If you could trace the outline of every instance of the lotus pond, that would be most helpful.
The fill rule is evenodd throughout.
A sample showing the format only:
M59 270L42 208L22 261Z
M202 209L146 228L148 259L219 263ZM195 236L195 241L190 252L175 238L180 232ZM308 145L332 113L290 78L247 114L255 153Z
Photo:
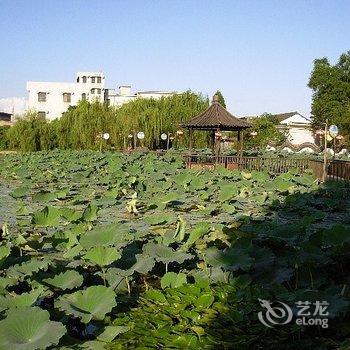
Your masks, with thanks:
M86 151L54 151L17 155L8 155L0 157L0 238L0 350L55 349L296 349L348 349L350 345L350 286L350 190L348 184L340 182L319 185L311 173L297 174L294 170L282 175L258 172L250 173L220 169L213 171L185 169L182 159L170 153L159 158L152 154L136 154L101 153ZM329 328L291 323L269 328L259 321L258 314L262 309L259 299L284 302L290 305L298 301L328 301Z

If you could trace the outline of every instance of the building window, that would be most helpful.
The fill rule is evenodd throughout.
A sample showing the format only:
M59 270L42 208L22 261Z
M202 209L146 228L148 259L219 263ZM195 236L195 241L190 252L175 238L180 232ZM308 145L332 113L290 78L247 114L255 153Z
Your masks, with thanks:
M86 93L82 93L82 100L86 100Z
M82 77L83 83L86 83L87 81L87 77L85 76Z
M79 79L80 80L78 76L77 78L77 83L79 83Z
M46 102L46 93L44 92L39 92L38 95L38 101L41 102Z
M95 89L91 89L91 94L95 94Z
M97 83L99 83L100 85L101 81L101 77L97 77Z
M63 102L70 103L71 101L71 93L63 93Z
M46 112L42 111L39 111L38 113L38 117L41 118L45 118L46 116Z
M95 77L91 77L91 83L95 83Z
M95 89L97 90L97 94L101 94L101 89L97 88L99 89Z

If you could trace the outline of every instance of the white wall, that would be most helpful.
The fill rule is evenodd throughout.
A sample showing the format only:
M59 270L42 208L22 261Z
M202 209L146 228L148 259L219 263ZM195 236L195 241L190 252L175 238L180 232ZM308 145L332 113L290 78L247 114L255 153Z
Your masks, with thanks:
M168 97L173 95L176 94L172 92L152 91L142 92L138 92L135 94L131 94L131 90L129 86L127 88L129 89L121 89L125 87L124 86L119 88L119 92L118 92L114 89L109 89L108 92L108 98L110 102L110 105L118 107L122 106L125 103L129 102L138 98L148 98L159 99L164 96L164 97Z
M99 72L79 72L76 77L79 78L79 82L68 83L52 82L27 82L28 98L28 103L27 105L28 109L32 109L38 112L45 112L47 119L52 120L60 117L67 110L69 106L75 106L82 98L82 94L86 93L86 99L90 101L96 100L103 101L104 97L104 86L105 80L103 74ZM42 92L46 93L46 101L42 102L38 101L38 92ZM71 103L64 102L63 97L63 93L71 93ZM95 83L91 83L91 77L95 75ZM97 76L101 76L101 83L97 83ZM87 76L87 82L83 83L83 76ZM101 90L101 94L97 94L97 89ZM95 89L95 93L91 93L91 89Z
M307 142L310 143L315 143L314 135L311 130L311 121L298 113L297 113L292 116L280 122L280 128L283 130L288 130L289 135L288 140L291 144L295 145L299 145Z
M312 132L307 126L303 127L297 126L290 126L289 129L289 141L294 145L299 145L306 142L313 143L315 142L314 136Z
M29 94L27 108L46 113L46 118L50 120L58 118L67 110L69 106L75 106L82 97L82 93L86 94L86 99L90 101L98 100L103 103L105 90L105 78L102 72L78 72L76 76L75 82L66 83L54 82L27 82L27 89ZM115 89L108 89L108 98L110 105L118 107L137 98L149 98L158 99L164 96L170 96L175 93L160 91L142 91L135 94L131 94L131 87L128 85L123 85L119 87L118 93ZM38 101L38 92L46 92L46 101L42 102ZM71 93L71 103L64 102L63 97L64 93ZM101 77L101 83L98 83L97 77ZM94 84L91 79L92 77L96 78ZM96 93L91 93L93 88ZM86 82L83 81L86 76ZM100 94L97 93L100 88Z
M171 96L175 94L175 92L168 92L156 91L142 92L142 91L136 93L137 97L142 98L148 98L159 99L162 97L167 97Z

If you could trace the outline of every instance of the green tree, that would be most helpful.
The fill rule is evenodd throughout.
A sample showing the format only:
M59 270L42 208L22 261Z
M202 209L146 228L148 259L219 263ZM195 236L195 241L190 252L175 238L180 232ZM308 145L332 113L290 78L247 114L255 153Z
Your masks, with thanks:
M274 144L279 145L286 141L287 134L277 128L277 124L273 119L272 115L264 113L262 116L253 118L250 122L252 123L253 127L245 132L245 145L248 147L258 147L264 149L269 144ZM257 132L255 137L252 136L249 134L253 131Z
M188 91L187 92L159 99L137 99L126 104L119 108L115 108L104 103L81 101L75 106L69 108L60 119L49 122L42 118L39 118L35 112L28 113L24 118L20 118L6 134L6 138L10 148L22 151L33 151L57 148L66 149L99 149L101 134L107 132L111 135L107 144L108 148L122 149L130 144L129 134L135 135L138 131L142 131L146 134L142 145L152 149L159 147L161 143L160 136L163 132L175 135L181 123L190 119L200 113L208 107L209 101L201 95ZM207 132L195 132L194 137L194 146L203 147L207 146ZM185 131L182 137L176 139L176 146L180 148L188 146L188 135Z
M19 118L16 122L6 133L6 140L9 149L13 149L25 152L37 151L42 150L50 149L54 148L54 144L51 144L49 134L50 136L50 129L47 122L45 118L39 117L36 112L32 111L28 111L24 116Z
M8 143L7 136L6 136L9 129L9 126L0 126L0 150L6 149L8 145Z
M221 105L225 108L226 108L226 105L225 100L221 92L222 91L217 90L215 94L218 96L218 100Z
M336 124L343 135L350 135L350 51L341 55L337 63L333 65L329 62L327 58L315 59L314 66L309 81L308 86L313 90L312 105L312 124L314 129L322 127L326 119L332 124Z

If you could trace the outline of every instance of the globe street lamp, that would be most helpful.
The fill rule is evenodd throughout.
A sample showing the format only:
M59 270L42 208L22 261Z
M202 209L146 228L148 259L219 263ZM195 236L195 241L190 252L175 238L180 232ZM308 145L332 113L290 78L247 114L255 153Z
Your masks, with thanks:
M100 139L100 152L102 152L103 142L104 139L107 143L107 141L110 137L110 134L108 133L102 133L100 134L96 137Z
M137 138L140 140L141 146L142 148L143 146L143 141L145 137L145 133L143 131L139 131L137 134Z
M335 125L331 125L329 128L329 134L330 136L333 140L333 162L335 159L335 142L337 135L338 137L339 132L338 127Z

